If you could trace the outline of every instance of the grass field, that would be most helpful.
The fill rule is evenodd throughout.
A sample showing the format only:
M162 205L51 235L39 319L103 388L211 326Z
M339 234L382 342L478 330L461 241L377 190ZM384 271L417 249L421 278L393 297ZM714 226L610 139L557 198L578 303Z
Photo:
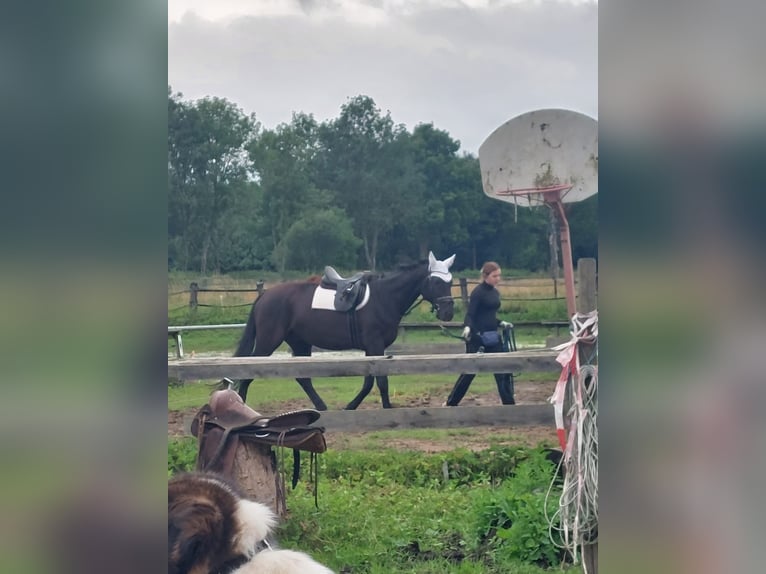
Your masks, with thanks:
M502 573L539 574L554 569L580 574L581 567L556 563L557 551L547 537L547 524L542 511L550 478L547 474L521 484L512 463L537 447L556 446L554 428L511 428L425 429L348 433L326 433L328 451L319 457L318 508L314 504L314 487L305 479L287 493L288 514L277 533L283 547L305 550L340 574L498 574ZM190 416L206 401L215 381L201 381L168 388L169 421L175 421L174 434L169 436L169 472L193 468L197 442L182 431ZM392 402L399 406L418 404L438 407L454 381L435 375L391 377ZM257 411L268 414L311 405L294 380L253 381L247 400ZM315 386L331 408L341 408L357 390L360 383L357 378L317 378ZM517 383L517 397L539 402L550 392L556 372L524 375ZM495 404L499 402L492 377L479 375L464 400L464 404ZM378 396L375 390L359 408L380 409ZM521 550L515 545L519 536L527 536ZM443 480L444 467L454 479ZM304 477L309 472L304 458Z
M581 574L581 567L562 562L560 553L549 539L544 507L554 468L540 458L541 448L557 446L555 429L546 427L431 429L326 434L329 451L319 456L318 509L315 505L313 484L304 480L287 493L288 514L277 533L282 547L305 550L340 574L539 574L553 570ZM175 276L169 281L169 325L244 323L255 293L200 293L199 303L212 306L188 309L188 293L171 294L185 290L192 279L203 287L252 288L261 274L245 277L210 277L202 281L191 276ZM204 404L217 381L191 381L168 387L168 472L193 468L197 442L184 431L196 410ZM412 375L390 377L390 393L393 406L441 406L456 378L444 375ZM248 394L248 404L263 414L312 406L294 379L254 380ZM241 333L240 329L184 332L184 354L231 354ZM564 301L533 303L506 301L499 315L506 320L559 320L566 315ZM516 399L521 404L542 404L550 395L559 373L516 373ZM362 380L357 377L316 378L314 385L330 409L340 409L358 392ZM531 298L553 297L550 278L510 280L502 289L504 297ZM492 375L477 375L462 404L487 405L500 404ZM556 329L516 328L518 347L540 347L547 336L556 334ZM410 332L396 342L421 343L448 341L440 332ZM426 304L416 309L407 321L433 321ZM380 400L376 387L359 409L380 409ZM455 320L462 320L463 307L457 298ZM168 340L168 357L175 357L175 344ZM267 288L274 277L264 276Z

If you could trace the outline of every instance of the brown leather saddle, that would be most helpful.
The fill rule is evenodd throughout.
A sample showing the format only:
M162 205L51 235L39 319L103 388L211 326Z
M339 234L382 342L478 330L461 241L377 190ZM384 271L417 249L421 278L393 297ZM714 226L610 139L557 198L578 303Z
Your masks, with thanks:
M299 410L282 413L272 417L264 416L245 404L237 392L230 389L213 392L208 403L199 410L191 423L191 432L198 440L199 447L196 469L221 473L232 478L235 455L240 439L273 446L292 448L294 452L293 487L296 483L300 466L299 450L317 453L325 452L326 446L324 427L312 426L320 417L320 413L312 409Z

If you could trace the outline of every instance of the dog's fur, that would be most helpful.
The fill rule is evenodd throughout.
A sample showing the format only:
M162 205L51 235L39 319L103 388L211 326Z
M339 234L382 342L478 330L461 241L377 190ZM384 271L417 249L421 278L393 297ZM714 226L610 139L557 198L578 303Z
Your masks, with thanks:
M315 561L305 553L282 549L266 550L259 552L241 567L236 569L232 574L334 574L329 569Z
M276 517L268 506L246 499L234 484L218 474L199 472L179 474L170 480L168 486L168 574L334 574L304 553L287 550L272 550L264 542L277 523ZM268 549L257 551L261 544Z

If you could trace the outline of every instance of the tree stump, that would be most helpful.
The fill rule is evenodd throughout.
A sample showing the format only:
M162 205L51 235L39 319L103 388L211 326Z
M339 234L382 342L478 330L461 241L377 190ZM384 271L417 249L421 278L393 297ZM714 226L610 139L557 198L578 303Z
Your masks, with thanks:
M253 442L240 437L236 452L231 476L249 498L268 506L280 517L284 517L286 510L285 488L284 479L278 471L276 463L276 455L271 446Z

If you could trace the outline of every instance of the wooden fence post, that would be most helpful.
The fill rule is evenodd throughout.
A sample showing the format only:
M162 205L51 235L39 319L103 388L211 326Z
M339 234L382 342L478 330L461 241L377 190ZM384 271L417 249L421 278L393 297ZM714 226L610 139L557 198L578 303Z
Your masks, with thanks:
M460 290L461 294L460 295L464 308L467 308L468 304L468 296L467 279L463 277L459 279Z
M577 306L580 313L587 313L597 309L596 274L596 260L592 258L583 258L578 260L577 264L578 272L578 289Z
M190 294L189 307L196 310L198 303L197 295L198 293L198 285L195 281L190 284Z

